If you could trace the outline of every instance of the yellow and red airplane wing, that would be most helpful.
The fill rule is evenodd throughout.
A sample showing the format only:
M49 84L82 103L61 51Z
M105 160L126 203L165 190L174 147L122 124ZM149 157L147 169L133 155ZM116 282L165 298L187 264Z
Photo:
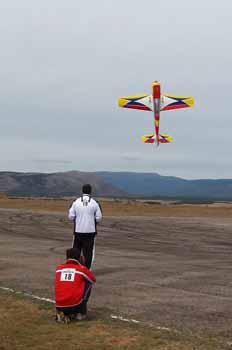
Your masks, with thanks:
M157 139L155 134L149 134L142 136L142 138L141 139L143 143L152 143L157 142ZM160 133L162 134L159 134L159 143L170 143L174 140L173 139L170 135L164 133Z
M194 101L193 97L176 96L174 95L166 94L162 94L161 96L161 100L160 111L164 111L168 110L184 108L191 107L193 107L194 103Z
M149 111L153 111L153 100L152 95L146 94L140 94L142 95L138 95L121 97L118 100L118 104L120 107L127 108L142 110Z
M142 95L138 95L121 97L118 100L118 104L120 107L127 108L142 110L148 111L152 111L154 110L153 103L153 99L152 95L146 94L140 94ZM161 95L160 104L160 111L163 111L184 108L193 107L194 103L194 101L193 97L179 96L167 94L163 94Z

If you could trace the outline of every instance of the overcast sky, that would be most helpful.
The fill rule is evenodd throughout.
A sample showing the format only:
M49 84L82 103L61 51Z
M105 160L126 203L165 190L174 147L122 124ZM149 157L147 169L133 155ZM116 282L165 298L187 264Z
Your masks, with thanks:
M0 114L0 170L49 172L75 170L90 171L129 171L150 172L187 178L232 178L231 143L232 114L231 110L232 94L232 0L196 0L192 1L180 0L139 0L100 0L96 1L60 0L8 0L0 2ZM158 148L140 141L141 136L153 131L153 113L118 108L117 97L142 93L151 93L151 82L159 79L163 93L191 96L195 98L195 108L161 113L160 130L173 136L173 144L162 145Z

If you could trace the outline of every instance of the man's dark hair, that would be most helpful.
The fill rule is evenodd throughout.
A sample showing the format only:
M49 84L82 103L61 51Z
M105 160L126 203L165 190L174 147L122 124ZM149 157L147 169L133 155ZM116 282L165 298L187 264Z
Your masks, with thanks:
M90 184L87 184L83 185L82 189L82 193L85 194L89 194L89 196L92 192L92 188Z
M72 259L79 260L80 258L80 250L76 248L69 248L71 249L67 249L66 254L67 259Z

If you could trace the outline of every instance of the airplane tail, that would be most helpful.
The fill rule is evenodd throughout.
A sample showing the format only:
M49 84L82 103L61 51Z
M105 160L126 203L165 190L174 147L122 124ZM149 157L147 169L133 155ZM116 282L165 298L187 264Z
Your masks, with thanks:
M154 134L149 134L142 136L142 138L141 139L143 143L153 143L157 142L156 137ZM173 138L169 135L162 133L163 134L159 134L159 140L158 138L159 143L171 143L173 140Z

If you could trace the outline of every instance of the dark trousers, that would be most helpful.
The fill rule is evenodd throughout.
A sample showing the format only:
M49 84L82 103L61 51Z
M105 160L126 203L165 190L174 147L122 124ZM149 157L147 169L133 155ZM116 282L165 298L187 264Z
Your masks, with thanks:
M70 307L56 307L56 310L59 311L63 312L66 315L81 313L81 314L86 315L87 313L87 303L91 293L92 284L90 282L86 282L85 290L84 291L83 295L83 299L81 303L77 305Z
M92 264L93 259L94 249L95 237L96 233L74 233L74 237L73 248L76 248L84 255L85 259L85 264L88 269L90 269Z

